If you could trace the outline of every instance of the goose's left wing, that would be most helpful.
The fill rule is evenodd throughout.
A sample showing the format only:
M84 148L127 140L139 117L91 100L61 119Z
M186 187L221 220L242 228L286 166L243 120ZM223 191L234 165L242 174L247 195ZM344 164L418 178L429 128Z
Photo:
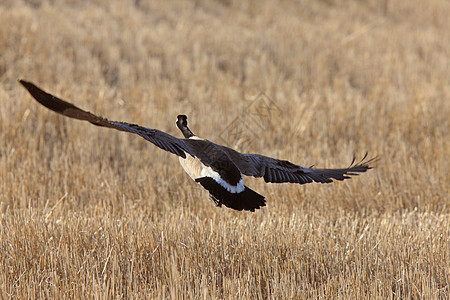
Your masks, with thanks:
M133 124L122 122L112 121L83 110L70 103L67 102L42 90L31 82L21 80L19 81L38 102L49 109L65 116L76 119L88 121L94 125L106 127L137 134L162 149L182 157L185 158L187 153L191 154L189 149L183 140L175 137L162 131Z
M244 175L256 177L263 177L265 182L278 183L286 182L303 184L312 182L329 183L335 180L342 180L347 179L366 171L372 168L370 164L374 162L376 158L366 160L367 154L359 162L355 162L355 157L349 167L336 169L326 169L302 167L285 160L281 160L257 154L244 154L227 147L222 146L222 149L227 153L230 158Z

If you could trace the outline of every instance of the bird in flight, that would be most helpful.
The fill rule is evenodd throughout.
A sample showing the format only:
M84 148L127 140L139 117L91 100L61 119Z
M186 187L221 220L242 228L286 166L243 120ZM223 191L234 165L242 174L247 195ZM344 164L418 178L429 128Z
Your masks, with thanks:
M74 105L44 91L32 83L24 80L18 80L38 102L49 109L68 117L87 121L95 125L137 134L158 147L178 156L180 163L188 175L209 192L209 197L217 207L223 205L236 210L254 211L266 205L265 197L252 190L244 184L243 175L264 178L265 182L276 183L294 183L303 184L313 182L330 183L334 180L342 181L372 168L370 164L376 159L367 159L367 154L357 163L354 158L349 167L336 169L326 169L300 166L285 160L281 160L257 154L251 154L241 153L232 149L198 137L189 129L186 115L178 115L176 124L185 138L178 138L159 130L134 124L109 120L78 108Z

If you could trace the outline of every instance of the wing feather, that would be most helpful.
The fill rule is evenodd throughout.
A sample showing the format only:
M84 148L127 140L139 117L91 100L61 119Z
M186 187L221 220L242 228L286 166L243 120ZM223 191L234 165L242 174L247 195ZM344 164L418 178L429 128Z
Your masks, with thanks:
M162 149L182 157L186 157L185 153L190 153L191 152L183 140L175 137L160 130L149 128L134 124L122 122L112 121L83 110L70 103L56 97L42 90L31 82L21 80L19 81L38 102L49 109L53 111L68 117L87 121L97 126L101 126L111 128L122 131L134 133L142 137Z
M221 146L230 158L244 175L256 177L263 177L266 182L278 183L287 182L303 184L312 182L329 183L335 180L343 180L367 171L372 168L371 164L375 162L377 158L367 159L367 153L359 162L355 163L355 158L353 158L352 163L346 168L333 169L315 168L312 167L308 168L297 165L285 160L281 160L257 154L244 154L227 147Z

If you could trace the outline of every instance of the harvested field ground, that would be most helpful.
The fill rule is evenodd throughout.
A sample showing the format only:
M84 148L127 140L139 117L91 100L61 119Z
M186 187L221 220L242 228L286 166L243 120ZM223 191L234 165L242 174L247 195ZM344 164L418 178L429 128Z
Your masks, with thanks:
M449 0L371 1L160 1L5 0L0 2L0 247L0 299L66 298L251 299L450 299L450 37ZM198 135L245 152L260 153L292 161L303 166L346 167L354 156L380 156L375 168L351 180L325 185L265 184L262 179L245 178L247 186L266 196L267 206L253 213L214 207L204 190L183 172L176 158L138 137L59 116L36 103L16 80L29 79L44 89L83 108L115 120L133 122L181 136L174 122L179 113L188 114L191 128Z

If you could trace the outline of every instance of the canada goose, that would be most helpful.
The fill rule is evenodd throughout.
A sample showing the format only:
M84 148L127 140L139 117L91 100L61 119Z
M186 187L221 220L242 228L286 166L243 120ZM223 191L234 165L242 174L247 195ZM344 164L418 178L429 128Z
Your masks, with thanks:
M374 159L366 160L367 153L361 161L357 163L353 160L349 167L338 169L323 169L302 167L285 160L281 160L257 154L244 154L229 148L198 137L189 129L186 115L178 115L176 123L185 138L178 138L159 130L123 122L112 121L83 110L42 90L30 82L20 80L20 82L37 101L49 109L68 117L88 121L94 125L107 127L137 134L162 149L177 155L183 168L190 177L209 191L211 200L218 206L224 205L232 209L252 211L266 205L264 197L244 185L243 174L247 176L263 177L265 182L278 183L288 182L302 184L312 182L329 183L335 180L343 180L371 169L369 165Z

